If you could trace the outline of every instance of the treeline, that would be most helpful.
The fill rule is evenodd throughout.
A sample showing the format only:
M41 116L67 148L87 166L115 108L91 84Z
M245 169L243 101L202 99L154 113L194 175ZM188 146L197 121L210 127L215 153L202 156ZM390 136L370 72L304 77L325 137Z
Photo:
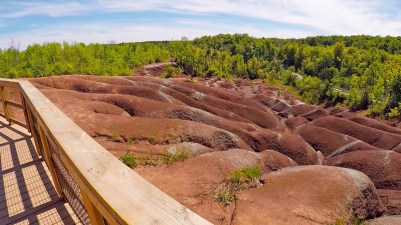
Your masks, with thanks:
M172 58L176 60L178 67L187 74L191 76L216 76L222 78L229 78L240 77L252 79L259 78L271 83L279 83L291 86L296 89L305 101L312 103L344 104L355 110L368 109L370 113L378 115L399 116L401 109L401 37L355 36L321 36L298 39L254 38L245 34L223 34L215 36L205 36L189 41L184 38L180 41L114 44L86 44L52 43L32 45L22 52L13 46L7 49L0 50L0 76L9 78L46 76L68 74L121 75L132 75L132 69L149 63L166 61ZM177 73L176 69L169 67L166 76L170 77Z
M56 43L36 44L29 46L25 51L19 51L17 47L13 46L7 49L0 50L0 73L2 77L10 78L27 77L38 77L55 75L72 74L114 75L131 75L133 68L149 63L165 61L169 58L169 52L163 48L163 43L141 43L119 44L91 44L87 45L80 43L72 44L66 43Z
M401 109L401 38L399 37L343 36L313 37L302 39L275 39L253 38L245 34L206 36L194 40L192 45L188 45L185 51L180 52L176 55L177 61L186 73L194 76L199 75L209 76L233 77L260 78L273 83L280 83L292 86L297 89L306 102L319 103L325 102L333 104L342 103L355 110L368 109L371 114L381 115L398 116Z

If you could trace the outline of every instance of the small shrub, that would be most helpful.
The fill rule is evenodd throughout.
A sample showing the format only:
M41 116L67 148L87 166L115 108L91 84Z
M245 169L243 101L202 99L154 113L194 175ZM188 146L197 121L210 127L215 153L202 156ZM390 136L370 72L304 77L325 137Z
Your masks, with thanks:
M250 167L246 166L240 170L232 172L230 179L228 179L217 189L217 193L215 197L216 201L221 202L225 207L235 201L235 196L234 192L243 188L248 188L255 187L259 184L259 179L262 173L261 167L259 166Z
M157 141L156 135L151 135L151 136L147 138L148 142L153 145L159 144L158 143L158 139Z
M388 114L388 115L390 118L394 118L400 116L400 111L399 113L398 107L397 107L390 109L390 112Z
M345 223L341 220L336 220L336 221L329 224L330 225L346 225L346 223Z
M126 143L130 145L133 144L137 144L139 141L139 139L135 138L128 138L126 141Z
M348 225L346 224L353 225L367 225L367 222L365 222L362 220L354 216L355 217L352 217L349 223L345 222L342 220L338 219L335 221L329 224L330 225Z
M109 135L109 139L112 141L117 142L123 142L124 140L116 131L111 131L113 132Z
M351 224L354 225L367 225L367 222L365 222L362 220L356 217L353 217L351 220Z
M161 76L163 78L173 78L178 75L181 71L180 68L175 67L169 64L167 64L164 69L164 71Z
M110 139L115 140L117 137L118 139L118 134L113 131L111 135L110 134Z
M259 166L249 167L247 166L238 171L234 171L231 176L231 181L233 185L236 189L240 189L243 188L244 184L247 184L249 186L254 186L258 181L257 179L261 176L262 172L261 167Z
M217 199L215 200L221 203L225 206L227 206L231 204L231 203L235 201L235 196L232 191L228 190L221 189L217 194L215 198Z
M400 116L401 112L400 113L401 109L401 104L400 102L398 107L391 108L389 113L387 114L389 118L395 118Z
M195 77L191 76L190 77L186 77L186 82L195 83L197 83L197 80L193 78Z
M147 166L157 166L159 164L159 160L156 158L150 157L146 157L142 159L142 165Z
M136 165L136 159L134 155L129 153L128 151L126 154L120 157L120 160L127 166L131 168L134 168Z
M130 138L129 137L126 141L127 144L131 145L133 142L134 141Z
M160 157L155 157L152 150L149 151L147 156L141 159L141 164L145 166L155 166L159 164Z
M164 152L163 157L163 161L167 164L171 164L175 162L182 161L183 161L189 158L190 156L190 150L186 148L183 148L179 149L175 149L177 150L173 153L171 153L167 151Z

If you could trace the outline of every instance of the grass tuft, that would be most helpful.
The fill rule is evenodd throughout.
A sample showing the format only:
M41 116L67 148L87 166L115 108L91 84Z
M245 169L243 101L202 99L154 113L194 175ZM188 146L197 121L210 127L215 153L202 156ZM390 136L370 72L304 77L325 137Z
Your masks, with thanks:
M163 155L163 161L167 164L171 164L179 161L183 161L189 158L190 156L190 151L189 147L184 147L176 149L174 153L171 153L166 150Z
M246 166L241 169L233 172L232 171L230 178L223 183L219 188L218 186L217 192L215 198L216 201L221 203L225 206L229 205L235 201L235 192L244 188L252 188L258 186L260 183L259 179L262 174L262 170L260 166L254 166L252 167Z
M232 191L228 190L225 190L223 189L219 191L216 196L216 201L220 202L221 203L225 206L227 206L234 202L236 198Z
M129 153L128 151L126 154L120 157L120 160L127 166L131 168L134 168L136 165L136 159L134 155Z
M258 178L262 175L262 171L260 166L249 167L247 166L242 168L242 169L238 171L234 171L231 176L231 181L234 186L236 189L240 189L244 187L244 185L247 185L248 187L253 186L258 182Z

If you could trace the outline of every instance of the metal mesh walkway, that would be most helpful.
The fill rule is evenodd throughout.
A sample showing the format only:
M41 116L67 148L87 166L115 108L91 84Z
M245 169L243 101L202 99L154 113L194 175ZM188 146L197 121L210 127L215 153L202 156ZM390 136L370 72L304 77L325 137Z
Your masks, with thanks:
M65 202L63 198L58 197L49 172L45 163L42 158L37 155L33 142L26 129L16 125L8 126L5 118L0 118L0 196L0 224L73 224L81 224L78 218L68 203Z

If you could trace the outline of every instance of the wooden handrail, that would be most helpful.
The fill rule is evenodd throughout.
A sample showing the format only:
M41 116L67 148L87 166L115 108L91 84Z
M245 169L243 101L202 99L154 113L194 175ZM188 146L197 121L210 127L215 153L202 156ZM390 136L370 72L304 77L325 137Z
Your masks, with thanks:
M19 88L24 103L23 108L27 126L32 133L38 148L45 148L38 151L44 153L48 162L54 153L50 152L46 138L53 140L56 146L58 156L79 187L83 202L92 224L104 224L104 220L109 224L212 224L185 207L147 181L142 177L126 166L94 140L68 117L28 81L24 80L17 81L4 79L0 79L0 87ZM53 168L49 168L52 172L53 180L58 181ZM53 163L47 163L50 167L54 166ZM60 189L60 184L56 183L56 187ZM33 120L38 127L35 126Z

